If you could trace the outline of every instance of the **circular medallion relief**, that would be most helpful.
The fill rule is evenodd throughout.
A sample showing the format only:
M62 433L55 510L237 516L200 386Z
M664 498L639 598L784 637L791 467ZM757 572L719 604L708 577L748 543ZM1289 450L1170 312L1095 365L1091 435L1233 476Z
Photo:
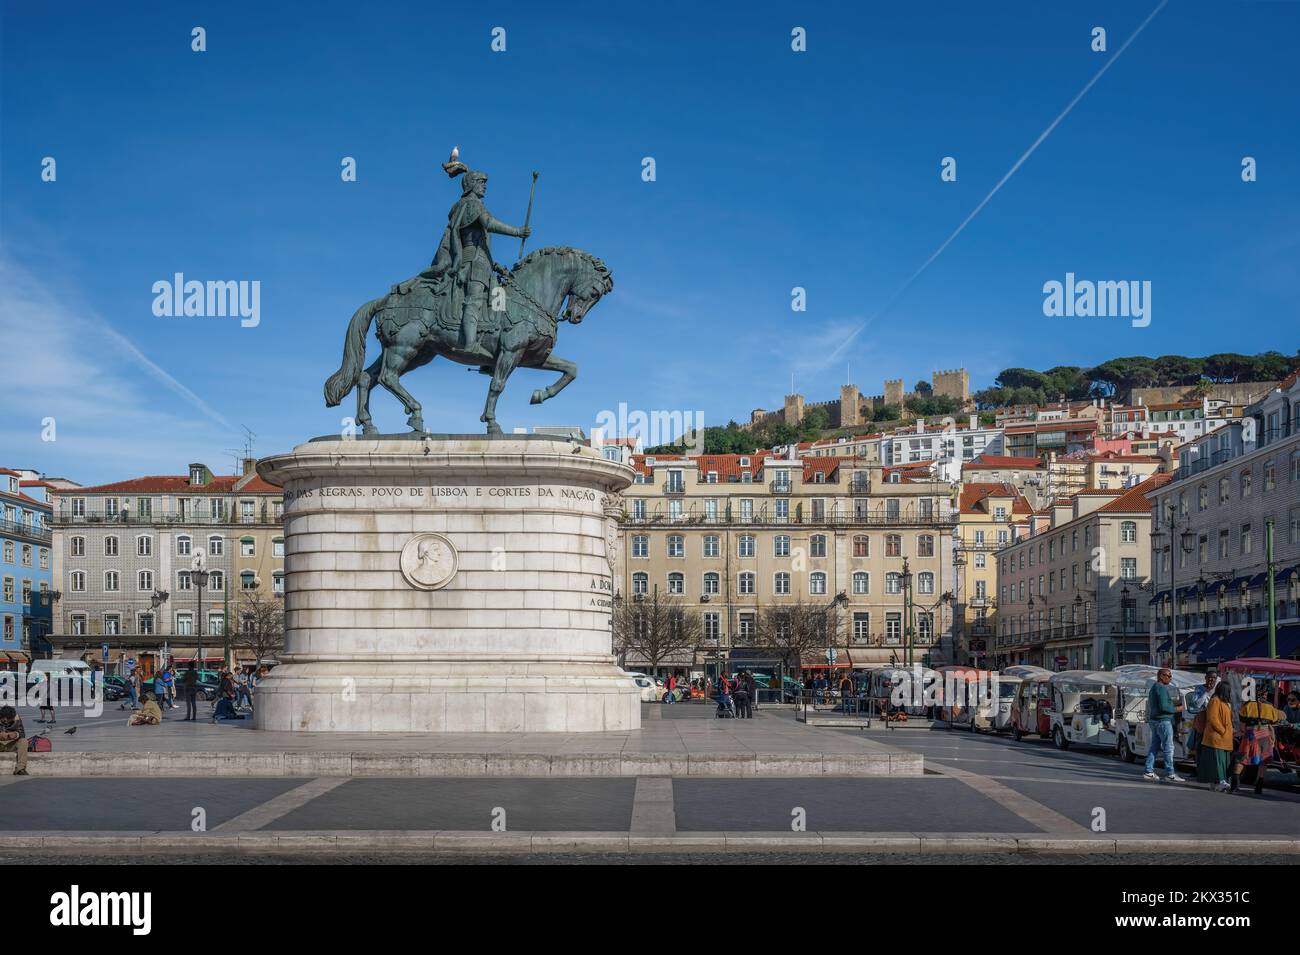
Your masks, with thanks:
M403 547L400 557L400 569L407 582L413 587L424 590L435 590L446 586L456 574L458 562L457 551L450 541L441 535L429 533L412 537Z

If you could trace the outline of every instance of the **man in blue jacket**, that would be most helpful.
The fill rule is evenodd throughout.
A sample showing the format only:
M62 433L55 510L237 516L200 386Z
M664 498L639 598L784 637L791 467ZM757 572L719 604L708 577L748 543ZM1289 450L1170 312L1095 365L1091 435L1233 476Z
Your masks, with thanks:
M1147 705L1147 719L1151 738L1146 758L1144 779L1152 781L1159 780L1155 768L1157 748L1162 751L1168 782L1184 782L1183 778L1176 774L1174 761L1173 719L1183 708L1180 695L1171 685L1172 674L1169 668L1163 668L1158 671L1157 680L1149 691Z

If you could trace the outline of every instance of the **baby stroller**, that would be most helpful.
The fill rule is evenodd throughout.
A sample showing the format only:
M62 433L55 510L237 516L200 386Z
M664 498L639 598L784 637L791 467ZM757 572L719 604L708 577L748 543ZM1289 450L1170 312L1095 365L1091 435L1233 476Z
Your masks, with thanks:
M733 698L731 694L725 692L718 695L717 700L717 708L715 714L715 718L736 718L736 712Z

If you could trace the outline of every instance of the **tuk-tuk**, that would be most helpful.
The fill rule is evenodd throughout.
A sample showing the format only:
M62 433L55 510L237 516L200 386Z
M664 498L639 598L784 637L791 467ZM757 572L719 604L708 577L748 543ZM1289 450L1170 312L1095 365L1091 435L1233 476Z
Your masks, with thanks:
M1032 677L1041 676L1045 678L1051 675L1051 671L1041 667L1029 665L1011 665L999 672L998 689L998 699L996 712L992 715L990 729L994 732L1012 731L1014 706L1021 685Z
M1057 749L1066 750L1073 744L1102 746L1111 749L1115 748L1114 715L1118 697L1117 682L1124 676L1104 671L1069 670L1053 674L1047 682L1050 689L1050 736Z
M991 695L995 678L1001 679L995 672L962 665L940 666L935 672L943 690L936 708L936 718L953 726L964 727L972 731L993 729L997 718L997 704L991 699L985 699L985 695Z
M1019 742L1025 735L1037 735L1043 738L1049 738L1051 734L1051 688L1048 682L1053 674L1045 669L1043 672L1025 675L1015 689L1010 712L1010 728L1014 739Z
M1219 670L1229 682L1233 703L1234 743L1241 740L1240 710L1247 699L1245 690L1249 685L1254 701L1271 704L1281 716L1288 694L1300 688L1300 661L1265 658L1242 658L1219 664ZM1285 772L1296 771L1300 766L1300 726L1284 722L1275 723L1274 735L1276 743L1273 756L1265 765Z
M1117 672L1114 737L1115 752L1126 762L1132 762L1148 751L1151 741L1149 725L1147 721L1147 699L1160 667L1134 664ZM1190 694L1204 682L1204 675L1175 669L1170 685L1179 696L1185 708ZM1190 759L1187 749L1190 726L1189 722L1179 719L1174 722L1174 757L1176 761Z

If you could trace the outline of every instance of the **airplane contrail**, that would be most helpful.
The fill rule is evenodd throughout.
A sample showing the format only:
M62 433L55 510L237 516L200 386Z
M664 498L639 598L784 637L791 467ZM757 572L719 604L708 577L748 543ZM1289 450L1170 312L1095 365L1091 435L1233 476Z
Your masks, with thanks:
M880 309L851 332L847 338L825 359L828 364L833 361L875 320L887 311L960 234L1063 120L1141 33L1156 15L1168 4L1169 0L1162 0L1113 55L1101 67L1019 158L973 210L931 255L894 293Z

